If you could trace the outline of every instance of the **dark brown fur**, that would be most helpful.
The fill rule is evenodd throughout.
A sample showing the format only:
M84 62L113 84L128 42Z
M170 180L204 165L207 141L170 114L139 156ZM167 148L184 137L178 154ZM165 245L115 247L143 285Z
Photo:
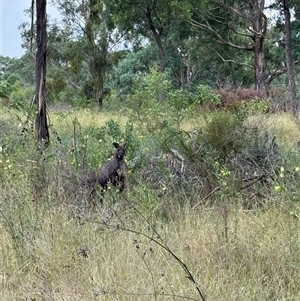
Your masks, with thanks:
M124 160L126 145L126 143L122 144L117 143L113 143L115 148L115 152L114 157L97 171L93 171L88 174L83 180L84 186L89 187L94 187L98 184L100 184L104 190L107 190L109 182L116 187L118 187L120 192L124 191L125 185L125 181L126 165Z

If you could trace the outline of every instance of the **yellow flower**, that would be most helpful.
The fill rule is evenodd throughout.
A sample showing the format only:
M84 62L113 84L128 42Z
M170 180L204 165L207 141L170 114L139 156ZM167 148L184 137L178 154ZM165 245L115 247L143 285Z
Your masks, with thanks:
M299 172L300 171L300 167L298 166L296 167L295 168L295 172Z
M284 172L284 167L281 167L280 170L282 172Z
M230 175L230 171L226 170L221 170L221 175L224 176L229 176Z
M274 186L275 191L280 191L281 190L281 186L279 185L275 185L277 186Z

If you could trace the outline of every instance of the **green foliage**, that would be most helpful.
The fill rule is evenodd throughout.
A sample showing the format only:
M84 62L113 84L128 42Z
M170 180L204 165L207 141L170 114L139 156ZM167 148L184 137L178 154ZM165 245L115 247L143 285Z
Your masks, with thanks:
M112 120L108 120L110 121L107 121L105 126L106 132L114 141L119 141L121 134L121 132L120 125L116 122Z
M222 158L226 157L233 152L239 152L243 147L245 143L245 128L243 125L243 121L234 114L224 111L214 113L211 118L208 122L207 125L204 129L204 139L206 144L211 146L220 156Z
M16 108L25 112L27 111L31 103L32 98L34 94L34 88L31 86L22 84L17 80L11 84L6 81L4 81L0 82L0 97L5 98L6 100L6 104L11 107Z
M58 99L58 95L67 88L67 84L65 79L61 76L57 76L57 77L50 79L47 82L47 88L49 92L49 93L52 97L54 101L57 101Z
M174 95L169 97L169 101L178 109L185 108L191 105L208 101L218 101L208 87L214 88L219 81L232 88L240 85L246 87L253 86L254 81L252 68L247 68L253 65L253 57L251 51L237 51L221 43L215 43L215 36L207 30L200 30L196 27L192 27L188 21L191 17L199 22L206 20L213 29L224 37L228 36L228 30L232 31L231 42L240 45L248 45L247 37L236 35L241 30L230 30L234 28L243 28L248 31L247 21L235 17L231 10L226 11L226 5L216 7L208 1L155 1L152 6L146 1L84 1L80 4L70 1L58 1L52 2L62 15L60 23L49 20L48 29L47 70L48 101L74 103L77 107L91 101L91 99L97 100L107 88L111 88L124 98L134 90L133 84L139 77L148 73L151 65L158 66L164 55ZM20 59L15 59L0 57L1 79L12 85L16 83L34 86L35 77L34 70L34 61L29 51L29 25L22 24L23 47L28 47L26 54ZM282 29L282 18L276 16L278 22L271 23L265 43L265 56L270 70L278 70L285 58L284 47L284 36ZM294 10L294 20L292 20L292 31L293 45L297 44L298 5L292 2L291 6ZM220 20L230 20L230 29L223 22L214 22ZM299 57L298 47L294 47L294 58ZM287 83L283 80L279 84L285 87ZM148 15L145 7L149 8Z
M255 97L255 98L245 103L245 108L248 114L254 114L265 113L269 110L270 104L270 100L261 99L257 97Z
M106 74L110 66L108 46L114 44L114 37L111 32L107 32L107 24L102 1L84 1L80 4L70 1L56 1L55 4L62 17L60 26L56 24L49 24L49 37L48 41L49 53L49 63L47 67L48 84L50 95L50 100L71 103L73 98L76 98L75 104L81 103L84 104L84 100L91 101L98 101L104 91Z
M0 98L7 98L9 97L5 94L3 94L5 93L0 90Z
M170 115L168 104L168 96L171 86L171 82L167 73L161 73L156 68L152 68L149 74L139 77L136 82L131 96L129 96L129 112L131 119L147 132L152 134L163 129L166 125L169 113Z
M185 89L180 89L182 90L171 90L168 94L168 102L170 105L171 106L180 111L181 110L185 109L198 103L197 101L197 97L191 92Z
M0 81L0 97L3 98L8 98L10 93L12 89L11 85L6 81Z
M1 71L0 78L5 81L11 85L14 85L18 81L23 85L34 85L35 78L34 73L34 62L32 58L31 54L27 53L19 59L15 58L3 57L0 54L0 69Z
M64 91L60 93L60 99L62 100L66 100L66 103L68 103L72 105L73 107L78 109L81 108L91 108L95 107L95 101L86 97L87 96L76 96L72 94L71 95L71 102L69 99L70 95L69 95L68 91Z
M117 89L121 93L126 95L130 93L132 89L134 81L136 81L138 77L148 72L149 71L149 67L151 63L155 62L155 54L152 47L147 46L139 50L130 52L125 55L123 59L119 60L117 64L113 68L111 75L112 79L109 84L115 89Z
M210 103L216 105L220 103L220 95L217 94L210 86L204 85L198 85L194 94L195 99L194 104L201 104Z
M126 157L130 170L135 170L140 163L140 149L141 145L139 140L135 135L133 126L131 122L127 121L123 129L119 123L111 119L109 120L101 127L89 126L83 129L81 125L76 118L73 120L74 128L74 133L72 138L74 146L74 150L70 158L71 164L75 167L76 171L86 171L97 168L106 163L106 160L111 157L113 148L112 144L115 142L127 142L127 153Z
M19 82L16 82L14 86L13 85L13 90L10 95L10 102L12 106L17 107L22 107L26 110L28 109L31 104L33 96L34 96L34 87L30 86L21 86Z
M7 94L8 90L8 86L7 83L3 82L0 82L0 98L8 98L8 92Z

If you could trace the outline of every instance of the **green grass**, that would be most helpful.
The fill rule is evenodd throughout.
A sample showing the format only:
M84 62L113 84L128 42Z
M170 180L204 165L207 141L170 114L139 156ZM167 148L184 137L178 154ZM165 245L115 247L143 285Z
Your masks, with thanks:
M40 157L34 148L31 136L26 137L28 144L23 145L12 129L8 140L3 140L0 168L1 174L0 215L0 300L14 300L201 300L197 286L204 295L206 300L299 300L300 274L300 207L297 197L299 188L273 193L265 198L264 206L247 209L242 206L243 202L250 203L255 199L246 200L232 193L223 194L218 192L213 201L209 199L194 208L187 201L183 204L182 198L167 187L164 195L147 187L147 179L142 185L133 187L123 195L109 193L105 198L104 204L93 207L82 189L70 173L74 170L68 157L74 155L67 153L57 157L57 147L54 142L48 154ZM63 140L71 135L75 119L82 129L92 126L100 127L112 118L124 127L127 117L90 111L63 113L50 112L51 122ZM292 148L299 139L297 123L287 115L265 117L263 123L286 148ZM18 119L11 118L5 113L0 120L18 129ZM188 121L182 126L190 129L194 122ZM196 286L187 276L189 272L196 282ZM14 148L9 148L12 140ZM14 153L6 153L10 149Z

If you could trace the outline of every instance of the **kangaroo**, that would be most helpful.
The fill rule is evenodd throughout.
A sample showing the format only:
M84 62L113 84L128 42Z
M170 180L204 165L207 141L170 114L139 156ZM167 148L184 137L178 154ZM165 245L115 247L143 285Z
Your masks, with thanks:
M124 160L126 145L126 143L120 144L115 142L113 145L115 149L114 157L110 160L97 171L93 171L86 175L83 181L83 185L87 187L94 187L98 184L102 185L103 190L107 191L109 182L116 187L118 187L120 192L124 191L125 185L125 181L126 165Z

